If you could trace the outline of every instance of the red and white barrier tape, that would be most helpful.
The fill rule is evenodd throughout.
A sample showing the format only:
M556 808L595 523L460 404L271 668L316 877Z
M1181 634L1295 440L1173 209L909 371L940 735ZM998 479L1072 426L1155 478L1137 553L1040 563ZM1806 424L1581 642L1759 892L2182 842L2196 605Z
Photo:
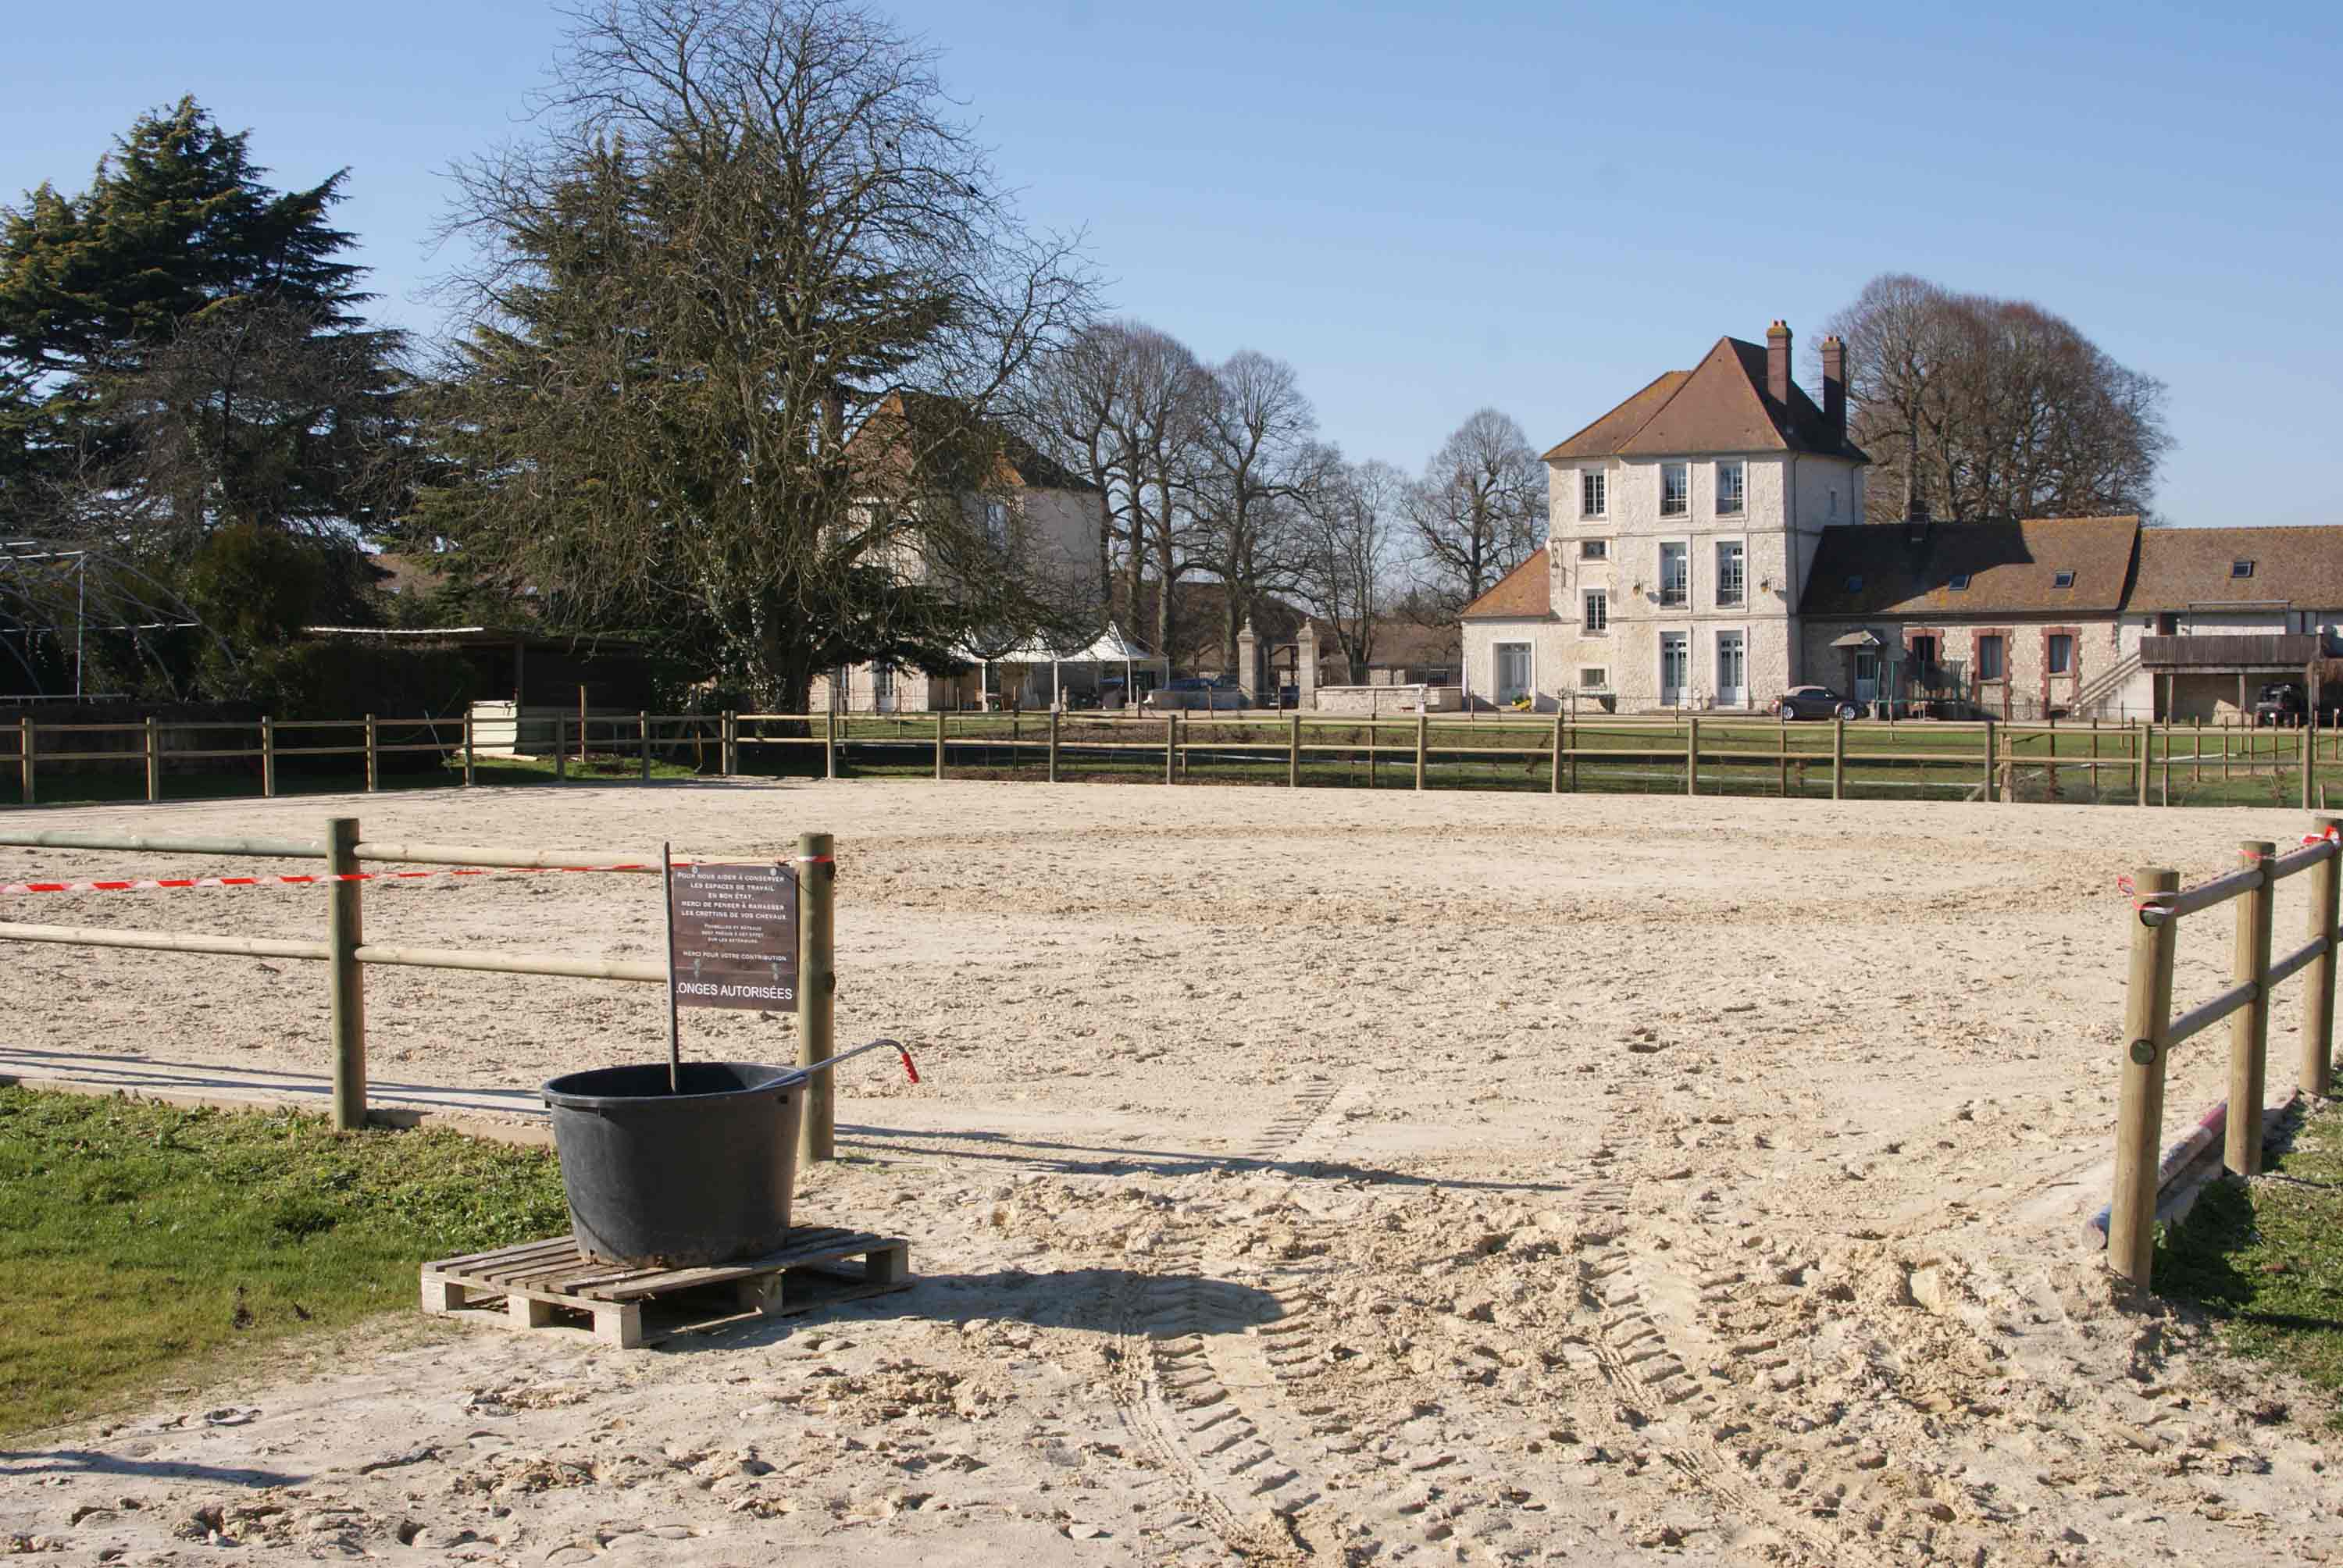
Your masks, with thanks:
M383 880L409 880L445 877L484 877L545 873L648 872L659 869L655 862L588 866L555 866L508 868L458 868L380 872L328 873L166 879L96 879L65 882L26 882L0 885L0 896L41 893L174 890L319 884ZM676 862L677 867L688 867L694 862Z

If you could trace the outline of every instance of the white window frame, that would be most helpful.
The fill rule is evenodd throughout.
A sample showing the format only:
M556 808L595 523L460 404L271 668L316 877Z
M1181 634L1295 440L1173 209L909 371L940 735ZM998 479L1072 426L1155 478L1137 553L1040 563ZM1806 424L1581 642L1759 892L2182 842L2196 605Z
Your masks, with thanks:
M1584 560L1608 560L1607 539L1600 538L1586 538L1580 541L1580 559Z
M1663 630L1657 633L1658 682L1663 705L1680 708L1694 688L1693 640L1688 629L1679 630ZM1674 701L1669 704L1666 674L1669 646L1672 638L1683 648L1683 677L1674 689Z
M1607 636L1609 628L1609 593L1607 589L1586 589L1582 592L1582 636ZM1599 620L1601 625L1593 624Z
M1687 541L1662 541L1659 546L1659 566L1656 587L1657 603L1664 608L1689 608L1693 588L1689 545ZM1668 579L1669 553L1673 549L1683 565L1683 582L1678 596L1671 598Z
M1596 519L1607 518L1607 470L1599 468L1579 470L1580 488L1580 518L1584 519ZM1596 504L1590 508L1587 504L1590 488L1594 492Z
M1579 691L1604 691L1610 689L1607 667L1581 667L1579 670Z
M1976 683L1981 684L2004 684L2009 678L2009 639L2006 635L1996 632L1980 632L1973 638L1972 657ZM1995 645L1996 669L1992 675L1986 672L1985 646L1989 642Z
M1715 603L1720 608L1740 608L1746 606L1748 595L1747 574L1747 548L1745 540L1727 538L1715 541L1716 580ZM1726 551L1735 552L1735 560L1733 597L1726 598L1728 579L1725 561Z
M1722 643L1726 637L1740 638L1741 676L1739 701L1733 706L1745 707L1750 704L1752 689L1750 675L1751 638L1747 627L1722 627L1715 628L1711 643L1715 700L1719 707L1725 704L1723 673Z
M1506 701L1502 676L1503 660L1505 650L1517 648L1526 650L1528 669L1523 691L1534 699L1537 691L1536 670L1536 648L1534 640L1517 638L1493 642L1491 646L1491 673L1490 690L1493 700L1502 703Z
M2044 655L2046 675L2052 678L2071 678L2074 670L2075 650L2075 636L2070 633L2046 633ZM2063 641L2066 645L2066 657L2063 668L2056 657L2056 646Z
M1713 502L1715 517L1745 517L1747 513L1746 463L1741 459L1721 459L1713 464ZM1738 494L1730 508L1725 505L1724 477L1729 468L1736 474Z
M1659 467L1658 515L1664 518L1686 517L1690 516L1690 494L1689 464L1685 462L1663 462ZM1672 472L1681 479L1679 504L1672 508L1669 503L1669 478Z

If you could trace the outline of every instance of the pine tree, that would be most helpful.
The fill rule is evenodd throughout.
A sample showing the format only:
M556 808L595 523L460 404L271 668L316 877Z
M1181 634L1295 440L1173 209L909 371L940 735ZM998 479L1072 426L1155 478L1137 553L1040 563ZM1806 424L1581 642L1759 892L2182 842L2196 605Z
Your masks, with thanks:
M15 208L0 208L0 507L32 532L77 532L100 528L185 554L210 529L232 522L316 532L368 521L380 502L402 340L364 322L363 269L342 258L353 237L328 222L348 171L304 190L274 191L250 156L247 132L226 133L193 98L141 117L99 164L87 191L69 197L45 183Z

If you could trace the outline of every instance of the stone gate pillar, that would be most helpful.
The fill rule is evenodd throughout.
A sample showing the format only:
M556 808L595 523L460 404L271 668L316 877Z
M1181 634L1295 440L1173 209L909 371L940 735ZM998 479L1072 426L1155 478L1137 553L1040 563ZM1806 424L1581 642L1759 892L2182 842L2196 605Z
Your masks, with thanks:
M1319 653L1318 637L1313 621L1305 616L1297 635L1296 647L1297 706L1301 710L1315 710L1316 696Z
M1242 625L1237 639L1235 676L1241 689L1250 700L1258 700L1260 689L1258 647L1258 638L1249 616Z

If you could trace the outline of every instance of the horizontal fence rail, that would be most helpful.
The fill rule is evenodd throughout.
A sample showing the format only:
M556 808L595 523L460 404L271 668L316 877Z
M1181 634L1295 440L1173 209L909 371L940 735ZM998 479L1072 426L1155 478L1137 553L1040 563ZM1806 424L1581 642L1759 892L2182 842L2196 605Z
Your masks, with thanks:
M1617 790L1809 796L1927 794L1977 800L2080 798L2169 805L2193 791L2289 794L2306 807L2322 806L2321 769L2343 775L2343 737L2311 723L2287 729L2151 721L1883 719L1800 721L1723 711L1623 715L1587 711L1377 715L1295 711L1175 709L1161 712L1040 711L861 713L591 714L479 719L473 716L49 724L26 715L0 729L0 768L15 774L20 804L40 801L43 769L143 769L145 798L163 799L168 774L192 765L251 765L261 796L280 793L281 764L353 759L368 791L382 789L386 759L427 758L470 786L481 781L481 729L492 725L506 756L550 768L554 780L629 772L649 782L660 757L702 774L739 775L749 759L801 772L805 757L827 779L860 772L1015 776L1029 767L1051 783L1071 777L1192 782ZM106 749L83 738L110 735L127 743Z
M366 840L356 819L332 818L320 840L0 829L0 847L135 853L327 860L326 874L289 879L323 883L328 903L326 940L0 921L0 941L319 961L328 964L335 1126L345 1131L363 1125L367 1112L363 968L374 965L662 984L670 979L666 962L369 943L363 935L363 883L377 874L358 871L361 862L659 875L668 864L663 854L639 859L624 852ZM835 986L829 932L833 925L834 843L828 834L802 835L798 858L800 932L817 932L818 945L799 941L799 1016L800 1064L810 1065L830 1052ZM801 1120L801 1155L829 1160L834 1138L834 1091L825 1083Z
M2171 868L2141 868L2126 880L2134 901L2117 1126L2115 1186L2107 1214L2108 1266L2144 1289L2151 1285L2157 1207L2162 1185L2187 1161L2180 1149L2158 1150L2170 1050L2227 1020L2230 1026L2227 1100L2190 1137L2205 1142L2204 1127L2221 1121L2224 1168L2241 1177L2261 1171L2270 1002L2276 987L2298 974L2306 975L2298 1092L2325 1097L2331 1090L2338 943L2343 937L2343 817L2319 816L2300 848L2281 856L2272 841L2246 841L2239 846L2240 869L2184 890ZM2174 1018L2174 964L2181 920L2225 903L2235 904L2231 985L2219 994ZM2272 911L2278 882L2304 872L2310 873L2307 941L2279 959L2273 959Z

